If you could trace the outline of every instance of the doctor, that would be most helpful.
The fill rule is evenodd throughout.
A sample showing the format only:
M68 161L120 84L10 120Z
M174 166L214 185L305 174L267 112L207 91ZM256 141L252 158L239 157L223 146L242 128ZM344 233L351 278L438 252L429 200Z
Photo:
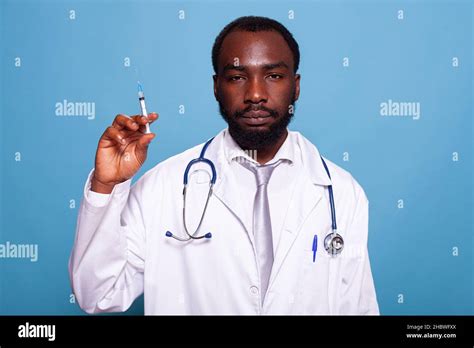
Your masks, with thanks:
M80 307L88 313L126 311L140 294L145 293L145 314L379 314L367 248L368 228L368 201L362 188L349 173L322 157L315 146L299 133L287 130L300 92L299 48L291 33L280 23L267 17L240 17L227 25L217 37L212 50L214 93L228 128L218 133L205 149L203 143L158 164L144 175L131 188L131 179L145 161L148 147L155 134L145 134L145 124L156 120L159 115L152 113L147 117L118 115L99 140L95 163L84 188L84 197L79 211L75 242L69 262L71 284ZM323 240L335 227L329 189L333 190L338 233L343 239L342 253L329 253ZM186 208L183 215L183 175L189 162L201 155L206 161L198 161L187 171ZM190 239L188 233L202 239ZM215 165L215 179L210 164Z

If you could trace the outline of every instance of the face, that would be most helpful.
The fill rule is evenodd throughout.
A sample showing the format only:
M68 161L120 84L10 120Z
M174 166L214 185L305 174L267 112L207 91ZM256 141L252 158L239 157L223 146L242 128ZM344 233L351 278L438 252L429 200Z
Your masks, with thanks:
M214 78L214 93L219 105L221 114L228 124L230 134L243 149L262 149L277 144L279 139L286 134L286 130L294 111L294 104L299 96L300 75L294 73L294 65L292 52L285 40L277 31L252 32L236 31L228 34L223 42L218 59L218 71Z

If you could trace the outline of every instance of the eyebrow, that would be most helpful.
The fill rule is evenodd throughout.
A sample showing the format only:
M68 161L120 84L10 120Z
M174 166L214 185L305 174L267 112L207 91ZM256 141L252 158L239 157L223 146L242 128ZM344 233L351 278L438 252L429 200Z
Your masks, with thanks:
M281 61L280 62L274 63L264 64L262 68L265 70L270 70L278 68L284 68L289 69L288 65L285 62ZM243 65L238 65L236 66L232 64L228 64L224 66L223 70L224 74L227 71L232 70L243 71L247 70L247 66Z

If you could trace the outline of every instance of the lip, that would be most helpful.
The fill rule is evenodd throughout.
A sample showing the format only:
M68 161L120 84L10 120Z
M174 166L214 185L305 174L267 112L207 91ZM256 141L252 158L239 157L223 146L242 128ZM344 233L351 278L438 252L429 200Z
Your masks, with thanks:
M245 118L265 118L270 116L270 114L268 111L262 110L258 110L254 111L251 111L247 112L242 116Z
M248 125L251 126L259 126L264 125L269 122L271 118L269 114L268 116L262 117L242 117L243 122Z

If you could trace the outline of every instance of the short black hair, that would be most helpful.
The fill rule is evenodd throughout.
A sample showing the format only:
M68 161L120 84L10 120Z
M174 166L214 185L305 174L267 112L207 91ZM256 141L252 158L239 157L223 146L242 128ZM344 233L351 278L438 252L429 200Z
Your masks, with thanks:
M294 73L298 70L300 58L299 46L290 31L278 21L266 17L256 16L243 16L234 20L225 26L216 38L212 50L212 62L215 73L217 74L218 70L218 59L223 41L228 34L234 31L258 32L263 31L275 31L281 34L291 50L293 55L294 65Z

